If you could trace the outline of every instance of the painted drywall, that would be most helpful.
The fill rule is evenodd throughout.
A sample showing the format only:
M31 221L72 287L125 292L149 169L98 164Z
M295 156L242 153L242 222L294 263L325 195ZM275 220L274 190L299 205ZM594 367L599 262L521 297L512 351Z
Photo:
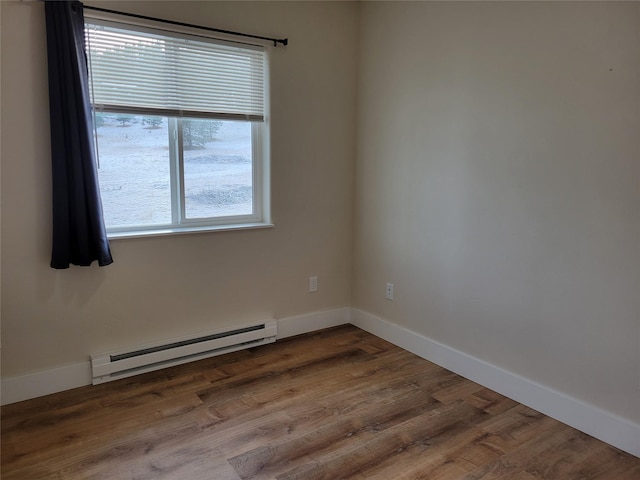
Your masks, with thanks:
M359 51L357 174L352 305L476 358L640 424L639 366L640 362L640 3L607 2L365 2L361 8ZM395 301L385 300L385 282L395 283Z
M41 2L2 1L2 13L2 192L2 376L11 377L86 362L91 354L272 317L279 318L350 305L350 290L355 134L355 107L357 6L353 3L203 2L107 2L107 8L268 36L289 37L289 46L271 49L271 164L273 229L114 240L110 243L116 263L107 267L73 268L59 272L49 268L51 234L49 129L44 8ZM319 292L308 294L308 276L319 275Z

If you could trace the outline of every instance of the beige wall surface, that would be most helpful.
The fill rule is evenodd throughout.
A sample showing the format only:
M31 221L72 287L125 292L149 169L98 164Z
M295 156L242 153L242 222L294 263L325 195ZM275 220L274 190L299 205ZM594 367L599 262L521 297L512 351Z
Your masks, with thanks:
M640 2L372 2L362 4L359 54L357 174L352 305L507 370L639 423L640 258ZM385 282L395 283L395 301L384 300Z
M2 189L2 376L7 377L88 361L91 354L272 317L281 317L350 305L350 289L355 137L355 106L357 6L353 3L203 2L108 2L108 8L268 36L289 37L290 46L271 50L271 160L273 229L114 240L111 245L115 263L102 269L96 266L58 271L49 268L51 233L49 127L44 6L39 2L2 1L2 7ZM319 292L308 294L308 276L319 275Z

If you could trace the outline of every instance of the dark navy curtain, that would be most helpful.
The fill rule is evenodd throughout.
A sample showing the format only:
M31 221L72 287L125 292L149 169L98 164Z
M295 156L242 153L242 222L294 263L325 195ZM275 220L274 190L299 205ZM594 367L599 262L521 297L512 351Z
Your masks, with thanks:
M53 185L53 238L51 268L63 269L73 265L88 266L96 259L101 267L113 262L106 233L98 184L93 137L93 122L89 95L87 62L85 52L83 5L77 1L45 1L47 37Z

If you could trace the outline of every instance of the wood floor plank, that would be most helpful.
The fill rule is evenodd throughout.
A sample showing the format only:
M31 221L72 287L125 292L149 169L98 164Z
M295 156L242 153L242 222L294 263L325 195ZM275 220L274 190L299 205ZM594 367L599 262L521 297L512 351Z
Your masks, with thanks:
M347 445L334 445L321 457L316 457L316 461L278 476L278 480L327 479L335 478L335 472L341 472L347 478L360 474L367 473L384 462L402 462L401 458L407 449L417 446L426 451L432 439L454 436L468 428L469 424L480 421L486 414L460 401L458 404L441 405L434 409L414 415L410 418L383 431L372 432L368 430L362 430L363 435L356 436L355 441L349 441Z
M360 398L356 395L346 399L336 395L315 400L311 399L291 404L281 410L279 405L275 406L276 417L273 413L267 413L259 418L241 422L231 426L225 425L219 431L226 441L218 447L231 456L236 456L249 450L248 446L255 442L257 435L260 435L259 446L268 438L269 444L283 437L294 440L298 436L336 422L347 420L351 421L373 409L392 404L395 417L387 417L387 422L412 414L411 410L419 409L426 410L435 406L434 400L424 393L411 386L405 386L394 389L383 389L374 396L367 396ZM262 429L250 431L247 427L255 423L267 424L278 427L267 430ZM265 420L265 416L271 416L270 420Z
M41 423L11 432L7 434L13 442L15 455L26 456L34 452L47 450L49 448L59 448L64 445L73 448L78 444L82 444L95 436L123 437L140 429L140 425L158 424L165 418L185 418L185 413L193 411L203 405L196 395L188 395L179 397L157 400L146 405L125 406L119 405L112 405L92 412L88 412L83 416L66 417L59 421L55 421L55 412L51 412L51 421L45 424ZM202 408L202 415L206 415L206 409ZM117 418L117 422L112 421Z
M426 438L421 441L412 443L400 451L396 455L361 473L357 478L363 478L381 480L393 478L397 475L401 478L430 478L439 476L442 472L451 471L451 465L456 464L455 471L466 473L475 469L480 465L494 461L500 454L484 447L480 442L486 435L480 427L486 419L486 415L474 417L470 417L459 423L450 427L447 431L434 437ZM461 475L452 478L461 478ZM478 453L483 450L482 454Z
M436 399L443 403L449 403L463 399L485 389L484 387L474 382L462 380L460 376L460 382L454 385L448 386L450 387L441 388L436 392L433 395Z
M338 448L344 442L349 444L363 441L365 437L383 437L377 433L411 419L423 412L431 410L437 405L425 398L421 392L416 391L414 396L399 397L390 401L370 402L351 411L346 415L338 415L323 419L311 428L300 429L298 435L290 435L284 441L270 443L268 447L263 447L229 459L242 478L259 478L263 475L270 475L275 471L290 467L298 460L312 454L318 454Z
M417 389L421 386L411 379L421 371L420 364L413 359L409 362L403 362L394 354L381 359L373 359L364 366L360 364L341 364L329 369L324 368L303 377L299 375L296 379L273 377L264 384L262 390L238 388L237 398L229 400L222 395L201 396L209 405L218 427L243 423L252 418L265 415L274 410L283 410L294 412L300 406L307 408L311 403L322 405L328 413L349 409L349 405L359 398L374 398L384 396L386 392L393 392L400 388ZM396 362L397 368L392 370L388 368L389 362Z
M583 468L584 475L591 479L596 480L634 479L640 479L640 463L636 458L614 449L614 455L610 461L602 464L592 469Z
M495 415L506 411L517 405L515 401L486 388L483 388L463 398L466 402L484 410L488 413Z
M466 477L467 480L478 480L510 478L517 478L517 475L523 475L526 470L527 463L534 459L543 457L547 451L559 448L564 443L573 441L577 435L582 434L564 425L554 421L553 425L542 434L538 433L527 437L526 440L520 443L514 448L507 451L496 460L479 468Z
M614 448L350 325L303 335L275 343L96 386L90 386L2 407L2 478L8 480L62 479L67 480L143 480L150 479L209 480L335 480L339 479L396 480L581 479L604 480L640 480L640 460Z

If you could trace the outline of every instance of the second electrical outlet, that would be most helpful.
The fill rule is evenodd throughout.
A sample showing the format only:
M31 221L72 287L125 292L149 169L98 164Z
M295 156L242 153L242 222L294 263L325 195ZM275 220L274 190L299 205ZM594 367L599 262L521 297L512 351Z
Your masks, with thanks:
M317 292L318 290L318 276L310 276L309 279L309 291L310 293Z
M391 300L393 300L394 296L394 287L393 283L387 283L386 286L386 299Z

